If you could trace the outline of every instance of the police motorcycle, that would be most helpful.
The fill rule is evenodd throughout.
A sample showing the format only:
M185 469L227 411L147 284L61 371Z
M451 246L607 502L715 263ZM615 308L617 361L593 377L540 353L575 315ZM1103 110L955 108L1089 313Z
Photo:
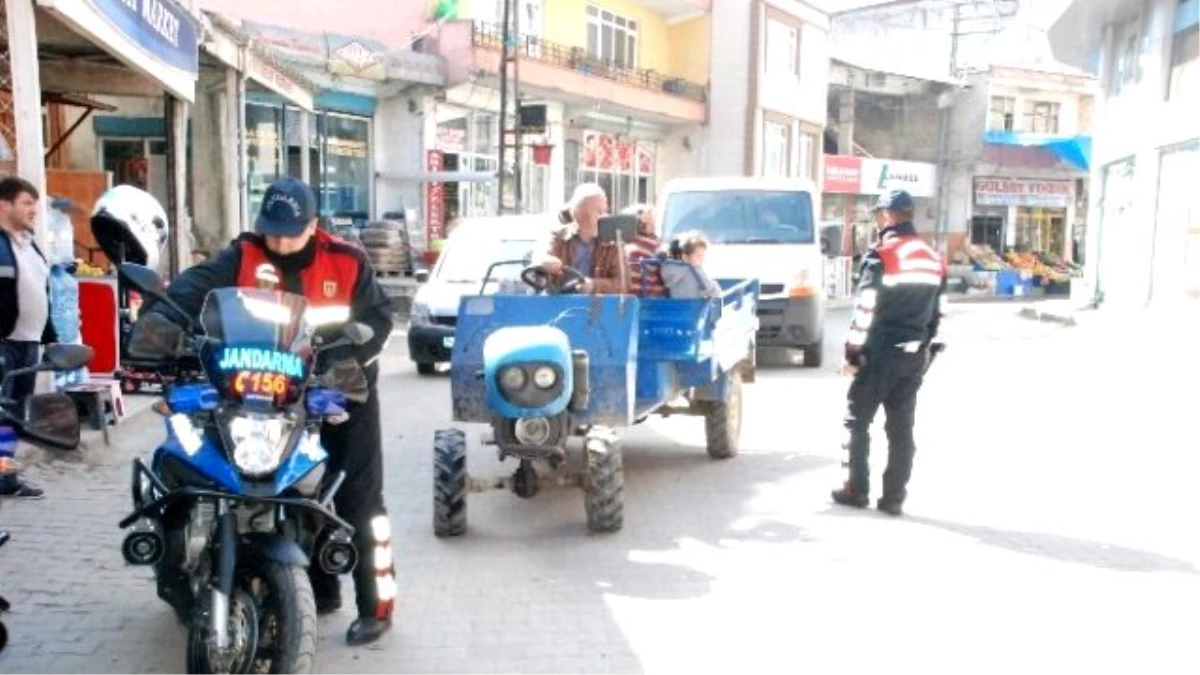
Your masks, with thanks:
M182 328L157 313L145 313L132 330L130 350L140 358L168 361L192 357L200 362L204 376L178 379L168 386L156 410L166 418L166 439L154 452L150 465L134 460L132 487L133 512L119 523L128 532L121 549L127 563L155 568L158 596L170 604L187 627L186 667L191 673L312 672L316 647L316 608L307 569L311 561L330 574L349 574L360 558L352 540L354 528L335 513L332 502L345 474L326 476L327 456L318 436L322 425L346 421L345 401L366 399L366 376L353 360L335 361L331 349L363 345L374 336L371 327L352 322L330 339L315 321L320 316L302 296L271 290L225 287L209 292L199 317ZM117 266L120 277L148 298L187 316L165 293L161 277L146 267L128 263Z
M18 403L0 396L0 474L12 470L18 439L23 438L37 445L66 450L77 448L80 442L80 422L76 406L70 397L60 392L34 394L25 398L22 409L18 412ZM84 345L59 344L46 347L42 361L34 366L18 369L9 369L0 357L0 382L7 384L12 378L42 371L71 371L85 366L93 358L93 349ZM8 633L4 623L0 621L0 653L8 644ZM0 616L10 611L11 606L8 600L0 595ZM8 532L0 530L0 548L12 538Z

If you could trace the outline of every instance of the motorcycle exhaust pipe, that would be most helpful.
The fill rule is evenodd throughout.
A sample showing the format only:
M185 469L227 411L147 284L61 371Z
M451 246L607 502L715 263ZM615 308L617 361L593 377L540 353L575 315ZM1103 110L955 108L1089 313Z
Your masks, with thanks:
M333 575L341 575L350 573L356 566L358 562L358 552L350 538L343 534L333 535L323 543L318 553L318 564L325 573Z
M122 545L122 554L126 562L131 565L154 565L162 559L165 551L165 541L158 523L147 519L142 519L126 537Z

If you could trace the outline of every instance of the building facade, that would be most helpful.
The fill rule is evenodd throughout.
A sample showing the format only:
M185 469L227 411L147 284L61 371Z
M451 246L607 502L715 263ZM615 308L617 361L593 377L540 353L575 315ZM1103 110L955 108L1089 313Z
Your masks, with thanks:
M1200 0L1074 0L1050 30L1051 43L1058 59L1097 72L1103 90L1097 100L1091 198L1087 202L1093 226L1088 231L1086 277L1092 297L1112 306L1141 307L1151 303L1195 307L1200 300L1200 214L1194 193L1200 169Z

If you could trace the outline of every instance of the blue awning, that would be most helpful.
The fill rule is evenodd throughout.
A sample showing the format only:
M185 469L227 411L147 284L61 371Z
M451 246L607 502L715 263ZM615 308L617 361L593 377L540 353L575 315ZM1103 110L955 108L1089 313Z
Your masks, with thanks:
M1063 161L1085 171L1089 171L1091 152L1091 136L1066 136L993 130L985 133L985 142L990 144L1029 147L1038 147L1046 149Z

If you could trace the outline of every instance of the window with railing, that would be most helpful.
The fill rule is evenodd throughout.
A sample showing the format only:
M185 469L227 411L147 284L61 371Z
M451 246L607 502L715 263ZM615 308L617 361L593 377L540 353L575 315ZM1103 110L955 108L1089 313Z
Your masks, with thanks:
M637 64L638 23L634 20L624 17L605 9L593 6L587 6L587 53L591 57L612 65L627 68L635 68Z
M1023 131L1046 134L1057 134L1059 130L1059 117L1060 105L1055 102L1050 102L1030 100L1025 100L1023 114L1024 120Z

